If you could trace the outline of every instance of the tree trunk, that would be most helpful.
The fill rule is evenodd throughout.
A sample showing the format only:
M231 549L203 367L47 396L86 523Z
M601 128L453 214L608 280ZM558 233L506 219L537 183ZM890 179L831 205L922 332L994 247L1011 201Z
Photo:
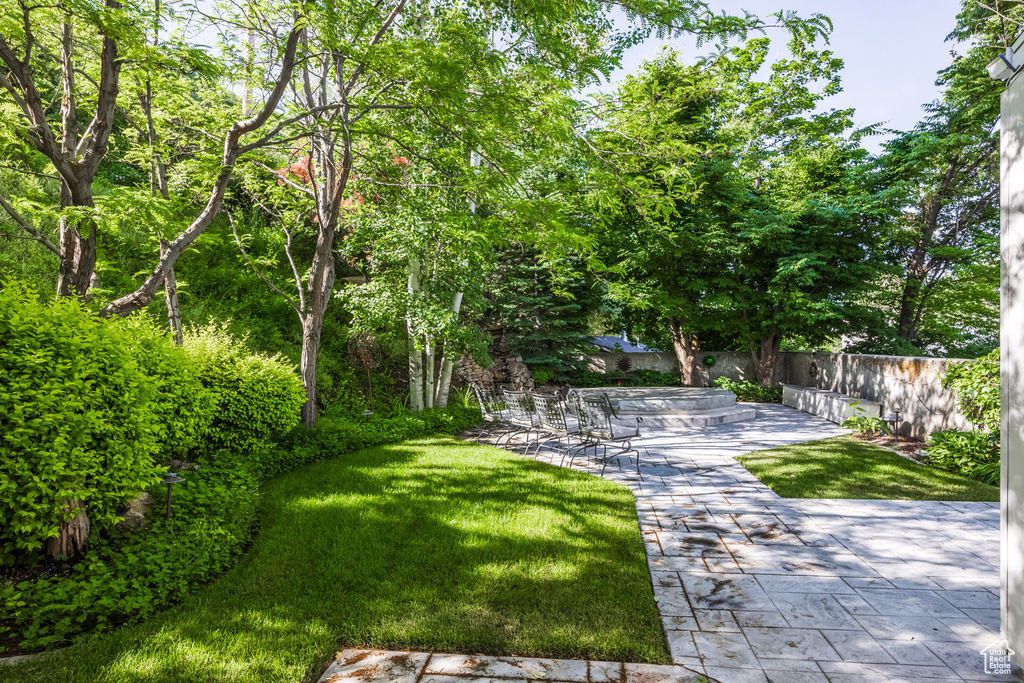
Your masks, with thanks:
M316 376L323 321L332 294L335 277L335 267L333 250L335 230L335 225L322 227L318 232L317 243L308 277L308 288L309 294L306 314L303 318L303 338L300 368L306 394L306 401L301 410L302 422L308 427L314 427L317 416L316 393Z
M434 408L434 398L436 394L435 385L435 348L432 340L428 339L426 345L426 349L425 356L426 360L424 389L424 402L426 410Z
M751 342L751 354L757 376L758 382L763 386L773 386L777 384L778 365L781 349L781 337L775 333L762 338L758 344Z
M178 302L176 280L173 267L172 265L164 281L167 304L168 320L171 331L176 345L181 346L183 343L183 335L179 304ZM167 240L161 238L161 256L163 256L169 247Z
M83 551L88 541L91 525L82 500L75 500L65 499L63 502L65 506L65 510L74 513L70 520L59 523L59 536L48 539L46 547L46 556L51 559L70 558Z
M453 369L452 353L446 345L444 352L444 357L435 400L435 406L439 408L446 408L449 396ZM455 295L453 303L452 309L456 316L459 314L464 294L460 292Z
M73 224L63 214L59 221L59 245L60 259L58 273L58 296L84 299L89 289L96 262L96 224L90 217ZM92 208L94 205L90 187L83 182L73 189L63 178L61 183L60 206L62 210L73 207L83 207Z
M678 318L670 316L668 320L669 327L675 353L678 362L681 381L682 385L693 386L697 377L696 357L699 352L699 341L696 335L685 332L683 328L683 323Z
M424 384L422 354L416 346L417 335L411 314L407 313L408 353L408 367L410 394L410 406L418 412L423 409ZM409 261L408 292L411 301L419 290L420 286L420 263L414 259Z

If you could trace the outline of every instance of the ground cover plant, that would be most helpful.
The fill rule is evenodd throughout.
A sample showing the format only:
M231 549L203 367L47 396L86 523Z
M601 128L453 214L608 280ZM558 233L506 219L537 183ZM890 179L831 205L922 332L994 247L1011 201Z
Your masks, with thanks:
M784 498L887 499L920 500L999 501L999 491L996 487L920 464L877 446L845 436L791 445L752 453L737 458L740 463L770 488Z
M257 682L315 680L338 646L352 646L668 662L631 493L619 484L537 462L504 451L443 436L366 449L300 469L267 482L261 494L260 533L239 563L216 582L190 596L182 604L143 623L19 666L0 667L1 682L253 681Z

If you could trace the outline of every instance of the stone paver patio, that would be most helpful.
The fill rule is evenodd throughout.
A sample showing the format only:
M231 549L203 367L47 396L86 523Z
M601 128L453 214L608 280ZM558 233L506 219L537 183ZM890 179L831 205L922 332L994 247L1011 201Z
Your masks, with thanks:
M981 650L996 642L999 626L999 514L997 503L958 502L782 499L735 461L735 456L781 445L835 436L846 432L830 422L779 405L758 405L756 420L696 429L651 429L644 441L651 455L642 459L642 483L624 461L622 469L607 468L606 477L628 484L634 491L657 602L676 667L499 658L471 658L478 664L468 669L463 655L435 655L417 662L416 676L385 677L390 681L457 683L440 663L463 656L460 676L481 679L533 679L631 683L693 680L691 670L722 682L836 683L1023 680L985 674ZM321 681L349 678L337 661ZM558 464L559 456L543 450L537 458ZM508 663L551 661L541 668ZM586 470L586 462L579 457L574 466Z

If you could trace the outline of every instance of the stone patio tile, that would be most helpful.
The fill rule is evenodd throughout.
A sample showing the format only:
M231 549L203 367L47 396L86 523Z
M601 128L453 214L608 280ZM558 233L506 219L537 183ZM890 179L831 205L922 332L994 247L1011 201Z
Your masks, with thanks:
M700 673L705 673L705 668L702 661L697 657L674 657L674 665L684 667Z
M992 631L998 632L1000 628L1000 609L976 609L966 608L961 611L975 621L981 624Z
M736 610L776 610L775 606L753 576L734 574L708 574L704 575L681 574L683 584L694 608Z
M770 683L828 683L829 681L825 674L819 671L815 672L805 672L783 671L767 669L764 671Z
M959 575L949 576L939 573L935 575L929 575L928 578L946 590L986 590L999 592L999 578L997 573L990 577L983 578L964 576Z
M622 683L622 666L619 662L596 661L589 662L590 680L594 683Z
M840 660L840 657L820 632L812 629L776 628L743 628L751 647L759 658L812 660L817 661Z
M662 616L662 623L665 631L678 630L700 630L696 618L692 617L668 616Z
M884 677L889 677L899 680L917 681L924 679L958 680L959 676L946 666L915 666L895 664L883 664L840 662L822 662L818 663L831 681L838 680L833 674L846 674L874 676L873 680L890 680Z
M415 683L424 665L430 657L429 653L357 650L342 650L320 678L319 683L334 683L350 679L358 680L362 683Z
M715 573L743 573L742 569L731 556L708 556L703 559L708 571Z
M866 631L832 630L822 630L822 634L845 661L869 663L889 663L894 664L898 662Z
M857 593L880 614L884 616L931 616L935 617L946 616L959 616L964 613L939 596L941 592L925 590L874 589L857 589Z
M685 523L686 530L690 532L696 532L711 533L719 535L738 535L742 537L743 533L737 525L733 524L702 522L694 522L692 523Z
M877 642L892 656L896 663L910 665L943 665L942 661L921 641L878 640Z
M705 572L707 566L701 558L693 557L654 555L648 557L648 564L652 571L671 571L675 572L682 571L686 572L690 571Z
M627 663L624 665L625 675L625 683L697 683L704 674L679 666L673 666Z
M836 594L834 597L847 611L854 615L877 615L877 611L866 601L857 594Z
M493 657L452 654L437 654L430 659L424 672L425 676L433 674L455 676L494 677L528 680L539 679L580 682L587 682L587 662L583 660L561 660L518 657Z
M963 640L968 642L983 643L989 643L997 637L1000 631L998 628L990 628L965 615L964 617L950 617L940 618L940 621L954 632Z
M855 594L854 590L840 577L805 575L789 575L768 574L755 576L760 584L769 595L776 593L805 593L810 592L834 594L838 593Z
M771 683L765 672L760 669L754 668L741 669L737 668L713 667L707 667L706 670L708 676L723 682L734 683Z
M656 534L663 553L668 556L677 555L696 557L717 556L727 556L729 553L721 538L717 534L663 531Z
M769 611L734 611L733 616L740 627L788 627L789 623L785 619L781 613L773 610Z
M862 630L856 621L830 593L776 593L770 597L790 625L795 628L847 629Z
M855 615L856 620L876 639L893 640L941 641L958 641L962 639L938 618L930 617Z
M694 632L692 636L706 668L714 667L760 669L761 667L751 647L742 633L708 632Z
M656 604L662 617L692 617L693 613L690 604L685 595L681 592L676 598L656 597Z
M862 560L852 553L837 553L827 549L804 546L740 544L724 539L727 546L745 572L757 574L781 574L851 576L873 576L877 573Z
M779 672L821 673L821 669L815 661L795 659L777 659L758 657L764 669Z
M655 587L682 587L677 572L667 571L651 571L652 582Z
M981 651L986 645L975 647L968 643L935 642L926 644L928 648L942 660L944 664L964 678L984 678L990 676L992 680L1000 680L998 676L986 674L984 670L984 661ZM1011 677L1006 677L1001 680L1015 680Z
M715 631L740 632L740 628L732 612L721 610L694 609L694 615L699 625L701 631Z
M680 657L699 657L698 653L693 640L692 631L686 630L680 630L676 631L666 631L667 638L671 655L674 662L678 662Z
M873 577L846 577L843 579L851 588L890 588L894 587L889 581L883 578Z
M941 594L942 598L954 606L959 608L992 609L998 610L1000 606L1000 600L998 596L988 591L960 591L948 590Z

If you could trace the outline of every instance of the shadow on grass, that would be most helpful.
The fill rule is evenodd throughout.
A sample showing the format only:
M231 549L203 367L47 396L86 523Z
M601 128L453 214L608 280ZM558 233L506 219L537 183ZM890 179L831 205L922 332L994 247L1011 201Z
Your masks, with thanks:
M113 633L26 666L0 671L0 681L314 681L338 647L366 647L664 662L668 659L652 591L632 497L626 487L489 448L450 439L427 439L350 454L268 481L262 493L261 531L249 553L230 572L177 607L137 626Z

